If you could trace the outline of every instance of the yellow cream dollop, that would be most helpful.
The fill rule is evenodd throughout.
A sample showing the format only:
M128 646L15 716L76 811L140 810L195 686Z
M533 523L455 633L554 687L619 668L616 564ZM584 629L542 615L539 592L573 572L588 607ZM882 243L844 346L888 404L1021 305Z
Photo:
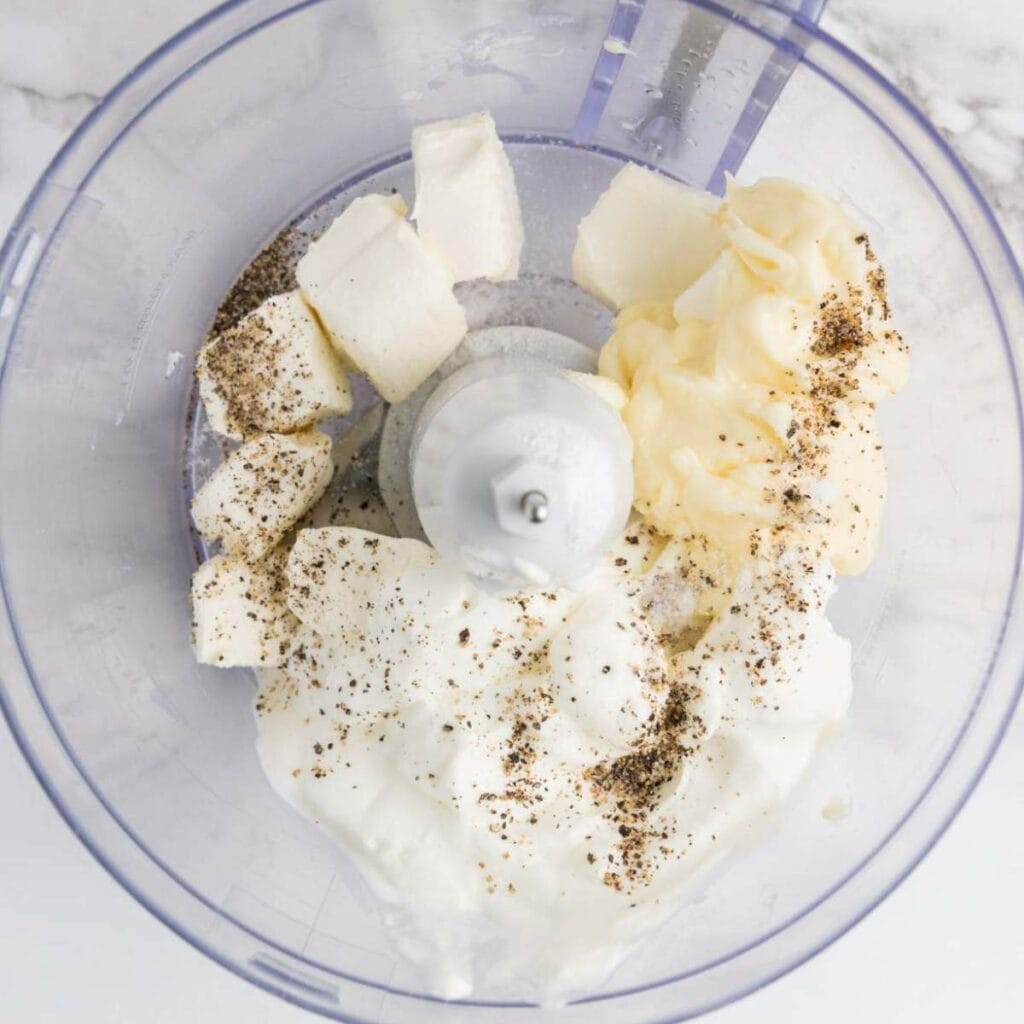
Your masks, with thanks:
M678 538L701 533L741 564L794 543L822 551L842 574L862 572L874 555L885 488L885 467L875 422L874 403L905 384L908 352L899 334L891 327L884 274L866 238L835 201L791 181L768 178L746 188L729 179L725 199L713 214L727 242L701 275L672 302L638 303L621 310L600 358L600 371L620 384L629 398L621 413L635 443L635 506L659 532Z

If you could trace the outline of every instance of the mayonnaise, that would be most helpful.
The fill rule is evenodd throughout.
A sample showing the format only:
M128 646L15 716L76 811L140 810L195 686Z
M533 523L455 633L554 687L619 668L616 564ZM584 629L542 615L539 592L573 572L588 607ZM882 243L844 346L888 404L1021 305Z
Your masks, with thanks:
M907 348L891 325L884 274L866 238L835 202L792 182L767 178L748 188L729 180L725 200L713 215L727 239L724 248L674 301L647 302L624 309L601 355L600 371L620 383L630 396L622 415L635 441L635 504L659 530L670 535L704 534L740 563L764 555L764 545L781 543L815 545L843 573L862 572L874 555L885 488L884 463L874 421L874 403L902 387L907 375ZM699 218L693 229L703 240L705 223Z

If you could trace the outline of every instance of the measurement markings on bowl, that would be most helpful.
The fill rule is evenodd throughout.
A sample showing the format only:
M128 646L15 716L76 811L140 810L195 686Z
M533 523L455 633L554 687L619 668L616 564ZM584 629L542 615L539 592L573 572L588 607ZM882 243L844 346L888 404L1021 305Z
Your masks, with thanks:
M59 260L64 244L77 230L90 227L103 204L90 196L49 182L41 189L32 223L8 281L0 287L0 320L15 320L9 338L0 338L0 357L3 344L9 340L12 360L17 359L19 369L30 370L34 368L36 353L34 349L23 350L20 340L38 310L39 302L37 297L44 290L43 284ZM18 315L19 302L22 310Z
M115 426L121 426L131 406L144 347L157 308L175 269L181 258L197 236L198 232L191 228L176 246L148 297L137 322L127 358L121 376L121 385L125 392L124 404L115 417Z

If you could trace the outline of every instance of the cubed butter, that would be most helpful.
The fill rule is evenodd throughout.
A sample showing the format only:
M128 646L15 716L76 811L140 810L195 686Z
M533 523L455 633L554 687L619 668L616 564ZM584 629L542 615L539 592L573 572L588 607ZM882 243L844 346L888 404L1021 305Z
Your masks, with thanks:
M199 567L192 577L193 644L198 662L222 667L257 666L277 666L285 660L298 621L289 610L285 601L283 572L286 553L278 549L257 565L251 565L239 558L222 555L214 556Z
M356 635L364 628L369 613L386 588L387 583L407 571L426 567L437 561L437 553L428 545L414 538L393 538L350 527L326 527L300 530L288 559L286 573L288 582L287 599L290 609L302 622L324 637Z
M581 220L571 264L575 282L604 304L616 310L642 301L673 301L708 268L726 243L725 232L714 215L719 204L716 198L634 164L627 164L614 178L588 215Z
M467 330L465 313L452 292L452 280L442 260L426 246L403 216L404 206L399 197L372 195L355 200L298 262L297 279L305 299L314 307L336 351L366 374L383 397L391 402L401 401L423 382L459 344Z
M333 471L330 437L320 431L309 430L291 435L265 434L245 443L224 460L192 500L192 515L197 529L207 542L220 540L226 552L251 562L260 559L278 544L288 530L321 496L329 484Z
M517 279L524 236L520 208L512 169L490 114L481 113L437 122L414 128L412 140L416 196L412 218L416 221L420 237L443 258L457 282L479 278L501 281Z
M306 427L327 416L345 414L351 409L352 400L347 377L330 344L298 290L271 297L231 328L204 345L196 361L196 374L210 426L220 434L238 440L267 432L288 433Z
M313 300L324 285L330 282L343 266L357 256L359 252L399 221L403 221L408 209L402 197L397 194L372 194L353 200L319 238L311 243L296 267L298 282L308 301L315 306Z

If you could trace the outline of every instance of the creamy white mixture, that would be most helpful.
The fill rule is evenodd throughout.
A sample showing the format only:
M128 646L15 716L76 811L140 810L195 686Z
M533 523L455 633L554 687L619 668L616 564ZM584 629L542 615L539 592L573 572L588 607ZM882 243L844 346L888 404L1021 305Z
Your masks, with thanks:
M823 728L843 717L849 697L849 645L833 633L823 609L833 584L828 569L799 563L730 580L727 570L635 523L606 561L579 588L500 598L482 592L432 558L427 546L344 528L306 531L288 566L292 607L319 629L302 628L287 666L262 670L258 706L261 759L278 791L352 851L383 896L410 904L441 946L434 982L445 996L465 995L473 988L472 943L498 924L501 955L489 979L517 978L550 999L577 993L601 981L636 940L675 908L674 894L710 855L734 842L785 796L803 769ZM709 607L722 610L693 649L677 653L671 640L704 629ZM682 574L701 574L698 594ZM347 604L333 599L340 591L356 597Z
M298 265L300 290L267 302L206 347L197 364L210 422L226 436L246 439L196 497L192 514L203 535L224 545L192 581L196 652L206 664L259 666L259 749L268 777L283 797L339 840L383 897L405 908L432 944L433 987L450 998L505 980L549 1001L584 993L602 981L634 944L680 905L685 884L711 857L740 843L790 793L825 730L844 717L850 696L850 650L824 614L836 572L862 572L876 547L886 476L873 409L906 380L907 349L890 323L883 273L867 240L833 201L790 182L766 180L744 189L730 181L724 202L632 165L622 170L580 226L572 270L579 285L618 314L593 383L619 410L634 447L635 517L603 562L571 587L499 596L479 589L422 543L343 526L292 529L328 487L328 440L312 424L349 406L345 370L356 365L394 402L412 393L461 342L466 320L450 286L457 280L515 277L523 235L512 175L489 116L475 116L418 130L416 231L400 197L367 196L352 203Z

